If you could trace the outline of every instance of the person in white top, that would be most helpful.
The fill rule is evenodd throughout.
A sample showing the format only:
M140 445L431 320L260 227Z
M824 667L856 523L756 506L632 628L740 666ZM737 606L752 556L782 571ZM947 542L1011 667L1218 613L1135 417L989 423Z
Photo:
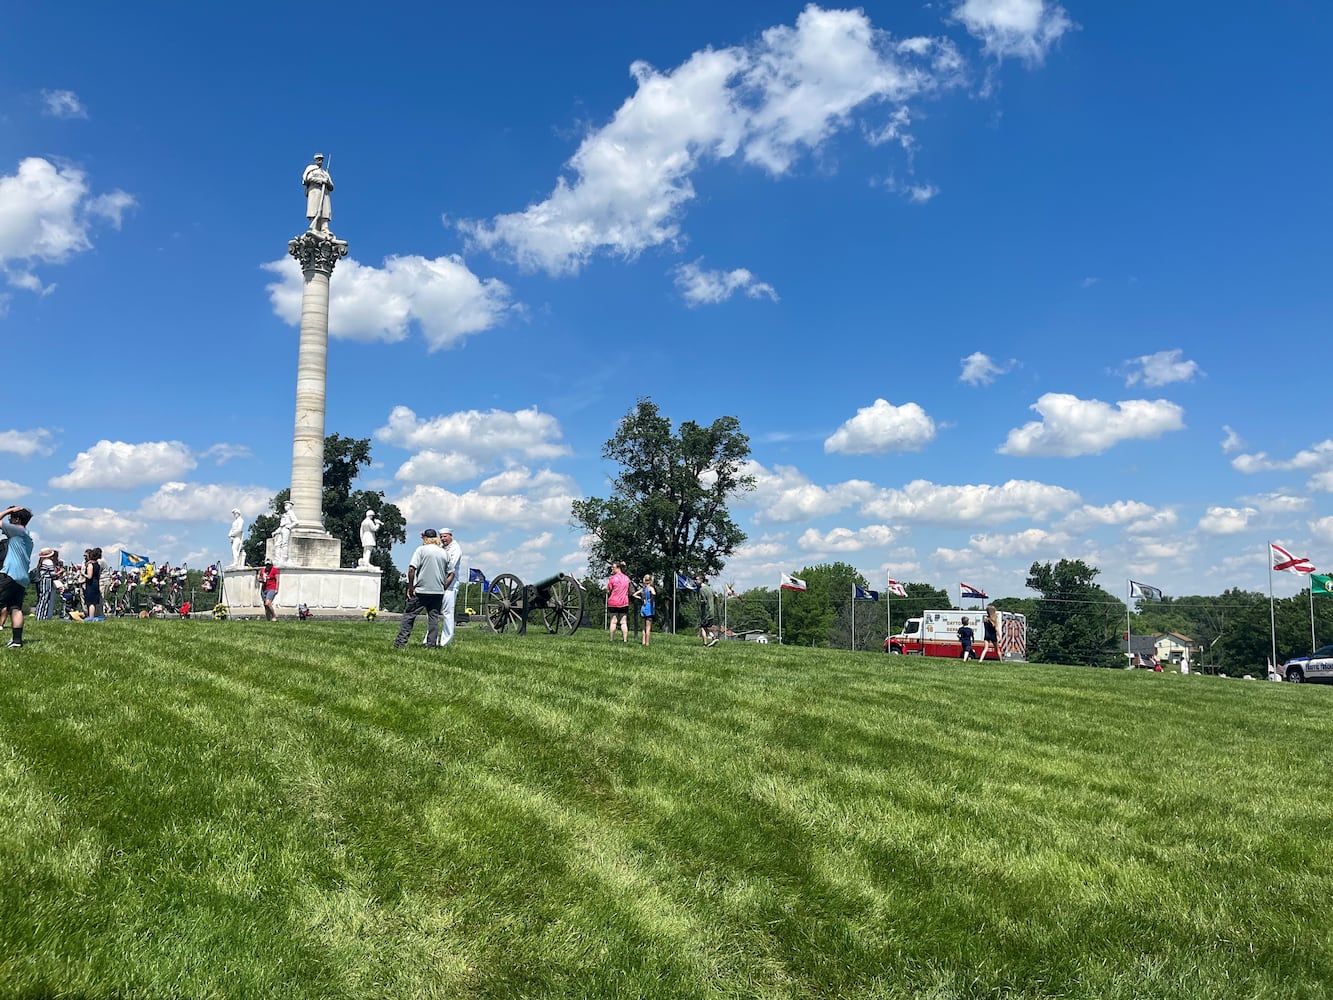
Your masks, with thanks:
M440 529L441 544L446 554L448 571L441 609L442 619L439 644L442 648L454 640L456 600L460 579L463 554L460 545L454 540L452 529Z

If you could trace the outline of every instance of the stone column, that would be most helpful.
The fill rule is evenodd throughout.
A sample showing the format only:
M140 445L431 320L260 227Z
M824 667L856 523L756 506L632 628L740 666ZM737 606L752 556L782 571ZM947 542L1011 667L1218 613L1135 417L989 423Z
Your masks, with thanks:
M309 231L289 242L289 253L300 262L304 277L299 346L291 483L291 495L300 529L322 531L322 484L325 425L329 297L329 281L336 262L348 253L348 243Z

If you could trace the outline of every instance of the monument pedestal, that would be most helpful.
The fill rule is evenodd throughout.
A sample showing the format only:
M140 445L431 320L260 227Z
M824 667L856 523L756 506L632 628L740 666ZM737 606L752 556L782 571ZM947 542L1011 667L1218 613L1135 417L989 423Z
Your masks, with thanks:
M323 568L282 565L280 569L279 588L274 605L280 617L296 617L300 604L306 604L314 617L332 618L361 617L369 607L379 609L382 573L379 567L361 568ZM230 617L263 617L263 612L256 571L250 568L224 570L221 602L226 603Z

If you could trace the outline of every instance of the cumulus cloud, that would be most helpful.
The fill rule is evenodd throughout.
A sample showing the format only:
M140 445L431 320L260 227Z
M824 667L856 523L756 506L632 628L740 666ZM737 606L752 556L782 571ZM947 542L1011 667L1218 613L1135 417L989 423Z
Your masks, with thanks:
M800 156L817 149L866 110L888 104L899 110L910 100L961 82L962 60L952 43L942 38L894 39L873 25L861 10L825 10L811 4L798 16L795 26L769 27L752 46L700 50L666 73L638 61L630 68L637 87L608 123L588 133L549 196L522 211L460 224L474 245L510 257L523 267L562 275L576 272L596 253L632 258L648 248L678 242L684 209L695 196L693 176L704 162L739 157L776 177L787 173Z
M959 377L960 381L973 385L991 384L997 376L1007 373L1017 363L1012 360L1003 364L998 364L986 354L981 352L975 352L961 360L962 371Z
M1198 526L1199 530L1206 533L1221 535L1236 534L1247 530L1253 517L1259 512L1253 507L1240 508L1217 506L1209 506L1205 514L1200 520Z
M917 403L912 403L896 406L881 398L868 407L859 408L856 415L847 421L824 442L824 450L828 453L860 454L918 450L935 437L936 424Z
M35 455L50 455L54 449L52 443L52 432L42 427L24 431L14 430L0 431L0 452L13 454L26 458Z
M755 461L747 461L743 471L755 479L755 489L734 502L737 506L755 508L755 521L781 523L812 519L841 511L872 497L876 490L873 484L862 480L852 480L826 487L817 486L796 468L779 465L770 470Z
M1311 522L1310 527L1316 538L1328 542L1333 542L1333 516L1328 517L1323 517Z
M432 351L452 346L469 336L492 328L506 320L514 311L509 287L499 280L478 278L456 254L432 258L409 255L387 257L382 268L361 264L350 258L339 263L330 282L330 336L353 340L393 342L404 341L414 323ZM290 257L262 265L280 279L266 286L276 315L293 326L299 325L304 280L297 261Z
M517 411L462 411L421 420L408 406L397 406L391 411L386 425L373 431L376 439L417 453L397 471L396 478L406 482L454 480L478 475L487 464L509 455L538 460L548 460L569 454L570 448L560 441L562 433L558 420L534 407Z
M540 497L560 497L577 496L581 493L576 482L569 476L545 469L534 472L523 466L514 466L479 483L476 491L482 495L511 495L519 493Z
M10 480L0 479L0 496L10 500L18 500L32 492L29 488Z
M777 302L778 297L772 285L759 280L747 269L739 268L728 271L703 269L701 259L694 262L680 265L674 271L675 285L688 306L694 307L703 304L718 304L731 298L738 290L751 298L766 298Z
M462 532L476 532L488 526L501 526L534 529L568 525L571 505L579 494L532 496L521 494L484 494L475 490L458 493L434 485L417 485L411 491L394 501L410 523L447 524Z
M1202 373L1196 361L1182 359L1183 350L1175 349L1130 359L1125 362L1126 384L1131 386L1141 382L1148 387L1158 387L1176 382L1189 382Z
M1322 470L1333 466L1333 439L1327 439L1306 449L1302 449L1289 459L1275 459L1264 452L1237 455L1231 462L1233 468L1242 473L1247 474L1275 471L1303 471Z
M1183 408L1166 400L1128 400L1111 405L1099 400L1082 400L1070 394L1047 393L1030 407L1044 418L1010 431L999 453L1017 456L1046 456L1069 457L1097 454L1124 440L1155 439L1165 433L1183 429Z
M942 485L923 480L916 480L901 488L882 489L860 508L864 514L884 520L945 524L996 524L1019 518L1044 520L1063 512L1078 503L1078 494L1066 488L1031 481L1011 480L999 486L987 484L963 485Z
M1223 425L1224 437L1221 443L1221 447L1224 454L1232 454L1240 450L1245 447L1243 440L1240 437L1230 426Z
M70 90L61 89L57 90L43 90L44 113L48 116L69 119L86 119L88 115L87 110L76 94Z
M976 551L993 558L1025 558L1037 556L1043 553L1064 553L1070 542L1070 536L1062 532L1049 532L1039 528L1030 528L1013 534L977 534L970 537L969 544Z
M149 522L174 521L230 522L232 508L239 508L247 518L270 512L270 501L276 490L267 487L214 484L194 484L177 481L165 482L141 502L137 515Z
M953 17L972 35L982 43L986 52L998 59L1019 58L1030 63L1041 63L1050 48L1074 25L1060 4L1041 0L965 0L953 9Z
M91 448L78 454L70 466L70 473L49 479L49 486L65 489L85 489L98 488L125 489L177 479L197 465L190 448L178 441L136 443L102 440Z
M857 529L835 528L823 534L814 528L807 529L798 540L798 546L809 553L844 553L857 552L870 547L888 545L896 539L896 533L888 525L870 525Z
M43 538L56 537L75 540L78 544L103 546L103 540L116 537L130 537L138 535L146 527L143 522L107 508L87 508L64 504L58 504L43 512L40 524Z
M31 271L32 262L61 263L73 255L92 249L91 232L94 221L101 219L119 227L122 213L135 203L132 196L119 190L107 195L92 195L85 173L70 165L59 166L39 156L21 160L15 175L0 175L0 270L14 286L42 293L49 291Z

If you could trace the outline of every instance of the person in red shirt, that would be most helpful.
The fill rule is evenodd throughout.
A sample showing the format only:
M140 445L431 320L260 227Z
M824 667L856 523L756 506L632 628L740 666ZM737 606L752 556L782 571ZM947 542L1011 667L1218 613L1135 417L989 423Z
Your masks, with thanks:
M278 618L273 604L278 591L280 570L273 565L272 560L266 560L263 566L257 570L257 578L266 620L274 621Z
M609 615L609 637L613 642L618 618L622 635L622 642L628 644L628 620L630 579L623 571L623 564L615 561L612 565L612 574L607 582L607 603Z

